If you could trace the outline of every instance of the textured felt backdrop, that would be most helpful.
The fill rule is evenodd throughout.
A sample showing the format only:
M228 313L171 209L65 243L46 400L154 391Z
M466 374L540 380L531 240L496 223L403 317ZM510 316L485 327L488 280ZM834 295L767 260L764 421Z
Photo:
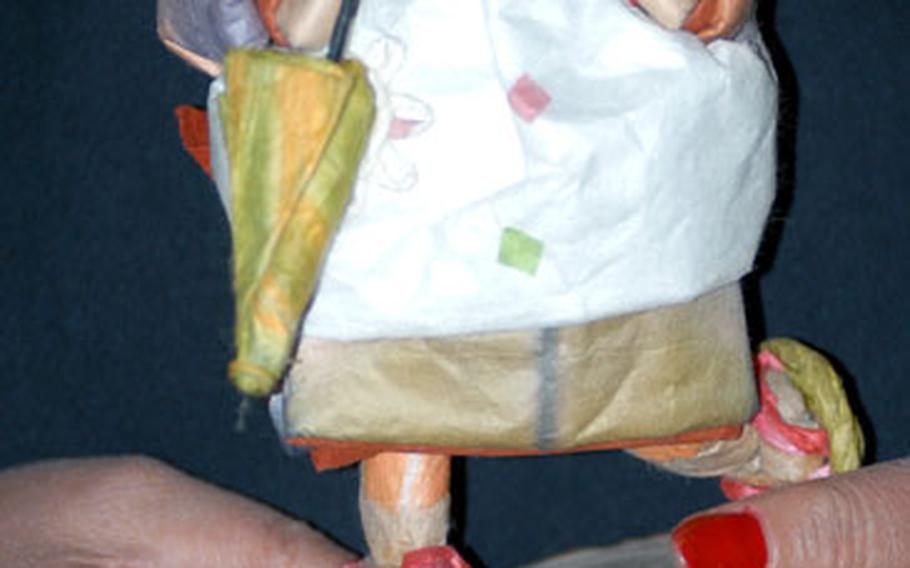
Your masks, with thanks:
M204 103L206 80L160 47L154 33L154 2L9 2L2 7L2 133L0 212L0 467L41 458L137 452L158 457L201 477L245 493L311 520L349 546L362 548L356 509L356 470L316 475L307 463L286 458L277 444L262 406L252 410L245 434L232 430L238 400L225 379L225 366L231 355L232 311L228 269L229 239L217 195L196 165L181 151L171 111L177 103ZM761 280L749 286L755 338L790 333L834 355L860 402L864 423L873 429L871 449L879 460L910 454L910 312L905 283L910 269L910 205L907 22L910 6L903 0L858 3L844 0L766 0L762 14L783 80L782 193L760 261ZM672 477L617 453L545 459L468 460L457 467L460 539L490 567L510 566L571 547L600 544L668 529L685 514L722 499L714 484Z

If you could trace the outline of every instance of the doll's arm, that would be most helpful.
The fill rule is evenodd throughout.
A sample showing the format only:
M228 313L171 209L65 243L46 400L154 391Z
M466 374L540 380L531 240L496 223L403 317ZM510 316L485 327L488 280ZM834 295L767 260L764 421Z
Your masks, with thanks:
M698 2L698 0L631 0L632 4L640 7L644 10L656 21L666 28L675 29L681 28L684 24L687 17L693 10Z
M732 36L737 32L751 15L754 9L754 0L700 0L688 17L684 25L685 29L697 34L703 41L708 42L719 38Z
M157 0L157 29L159 37L167 48L195 67L212 76L218 75L221 71L222 61L228 49L242 47L264 47L268 41L268 35L253 4L244 0Z
M698 35L703 41L709 42L715 39L732 36L737 32L753 11L754 0L630 0L633 4L639 6L651 15L659 24L672 29L683 28Z
M312 50L323 49L328 43L341 6L341 0L257 0L257 6L264 22L273 40L280 45Z
M630 0L633 4L641 7L663 26L674 29L683 28L696 34L705 42L735 34L752 12L754 0ZM326 45L341 4L341 0L257 0L257 6L273 40L278 44L307 49L321 49Z

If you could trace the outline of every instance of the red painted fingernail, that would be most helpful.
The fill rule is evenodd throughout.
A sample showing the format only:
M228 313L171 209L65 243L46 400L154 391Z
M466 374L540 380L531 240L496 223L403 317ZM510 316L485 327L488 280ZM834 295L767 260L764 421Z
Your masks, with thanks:
M707 515L688 520L674 530L672 537L677 551L687 568L764 568L767 563L767 554L766 543L759 522L752 514L744 513Z

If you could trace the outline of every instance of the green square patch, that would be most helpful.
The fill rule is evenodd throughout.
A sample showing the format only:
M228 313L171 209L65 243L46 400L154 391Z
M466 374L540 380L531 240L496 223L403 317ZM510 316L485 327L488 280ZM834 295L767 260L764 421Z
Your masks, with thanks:
M502 264L522 271L531 275L535 275L538 269L544 248L543 242L534 238L520 230L508 226L503 231L501 239L498 260Z

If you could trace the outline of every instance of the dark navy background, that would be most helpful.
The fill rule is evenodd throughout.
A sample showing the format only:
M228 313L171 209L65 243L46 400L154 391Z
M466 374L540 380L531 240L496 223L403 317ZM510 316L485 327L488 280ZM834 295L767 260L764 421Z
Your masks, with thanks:
M218 199L205 176L180 148L171 108L180 103L204 104L207 79L163 50L154 33L154 2L57 1L8 3L3 6L0 184L0 467L42 458L130 453L153 455L204 479L241 492L308 519L348 546L363 549L356 509L356 469L317 475L306 461L288 459L277 444L263 406L252 409L245 434L233 430L238 399L223 377L231 353L232 309L229 282L229 234ZM910 268L910 146L908 142L908 6L905 1L765 0L761 12L783 81L782 191L759 262L759 277L748 284L754 339L791 334L833 354L859 404L874 458L884 460L910 454L910 313L906 282ZM456 466L459 539L491 567L511 566L573 547L604 544L666 530L684 515L722 500L714 481L694 481L667 475L617 452L544 459L471 459Z

